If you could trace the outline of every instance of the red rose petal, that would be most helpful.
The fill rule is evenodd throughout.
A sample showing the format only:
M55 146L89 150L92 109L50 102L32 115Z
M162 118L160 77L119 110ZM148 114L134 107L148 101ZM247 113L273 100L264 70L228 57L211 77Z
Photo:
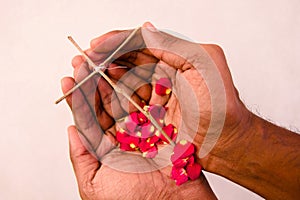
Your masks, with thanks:
M138 112L133 112L129 115L128 120L132 121L137 124L139 124L138 116Z
M177 143L176 144L173 151L174 151L174 155L173 153L175 160L177 156L177 159L181 158L185 158L190 156L191 155L195 152L195 149L193 144L185 140L182 140Z
M166 126L165 126L162 128L165 133L169 136L169 138L173 139L174 132L178 132L177 131L176 127L171 124L170 124ZM162 140L163 141L167 143L169 143L167 139L160 133L159 136Z
M124 129L120 129L120 130L116 132L116 138L118 142L123 142L124 139L129 136Z
M174 167L181 168L185 167L188 163L188 159L190 158L187 158L183 159L178 159L173 162L172 162Z
M137 149L135 148L131 148L133 147L129 144L124 143L120 143L120 149L124 151L134 151Z
M188 177L192 180L196 180L200 175L202 168L200 164L196 163L195 163L191 165L187 165L186 169Z
M130 136L129 134L129 136L122 139L121 143L129 144L130 145L135 148L138 147L139 143L140 143L140 139L138 137Z
M188 182L188 177L186 172L184 168L177 168L173 166L172 169L171 174L171 178L175 180L176 185L180 185L186 182L187 180Z
M143 124L151 122L148 120L148 119L143 113L139 112L138 113L137 115L138 119L139 125L143 125Z
M143 153L143 157L149 158L153 158L157 155L158 151L157 150L157 146L155 145L147 151Z
M190 165L194 164L195 160L193 155L189 157L188 161L188 165Z
M156 143L160 141L160 138L155 135L153 135L153 136L149 138L149 142L152 143Z
M158 80L157 81L155 85L155 90L156 94L161 95L159 96L163 96L170 93L171 92L171 88L172 86L171 82L169 78L161 78Z
M150 141L150 138L146 138L148 139L142 139L140 143L139 142L139 147L141 151L142 152L146 152L154 146L155 146L155 143Z
M174 166L172 166L171 173L171 178L174 179L178 176L180 176L178 175L182 172L180 171L184 168L178 168Z

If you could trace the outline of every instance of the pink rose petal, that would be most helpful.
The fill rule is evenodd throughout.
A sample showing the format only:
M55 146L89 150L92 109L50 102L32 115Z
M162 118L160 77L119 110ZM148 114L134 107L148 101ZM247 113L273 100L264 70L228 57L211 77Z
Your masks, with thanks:
M149 111L151 115L159 124L159 125L163 126L164 122L164 118L166 113L166 109L163 106L159 105L152 105L149 107Z
M192 180L196 180L200 175L202 168L200 164L196 163L195 163L191 165L187 165L186 169L188 177Z
M135 131L137 128L138 124L134 121L130 118L132 117L127 117L125 120L125 125L127 130L131 133L135 132Z
M153 124L151 123L148 124L141 127L141 138L148 138L154 135L154 133L156 130L154 126L155 125L151 125Z
M155 91L157 95L163 96L169 94L170 94L172 85L170 79L168 78L161 78L158 80L157 81L155 85Z

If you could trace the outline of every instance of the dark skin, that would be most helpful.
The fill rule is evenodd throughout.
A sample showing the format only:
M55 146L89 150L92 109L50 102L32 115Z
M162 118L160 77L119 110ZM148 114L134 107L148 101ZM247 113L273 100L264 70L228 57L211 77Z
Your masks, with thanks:
M133 40L127 48L132 51L125 53L108 67L113 68L120 65L129 67L126 69L117 69L107 70L107 74L115 81L119 80L129 69L148 64L146 70L135 70L129 82L125 78L122 84L129 91L133 87L132 82L144 80L159 72L159 68L152 63L164 64L163 71L171 78L180 83L175 85L176 90L184 92L186 88L181 88L184 83L183 79L178 78L178 74L185 78L195 94L200 110L200 119L196 133L193 137L193 142L197 148L198 162L208 171L221 175L269 199L294 199L300 195L300 162L299 158L300 142L299 135L274 125L256 116L248 110L240 100L231 78L224 54L221 48L215 45L200 45L182 40L155 30L150 23L146 23L143 30ZM78 183L80 193L83 199L115 198L124 196L138 199L155 197L166 198L176 198L185 197L211 199L215 197L203 175L197 180L178 187L169 179L170 166L150 173L125 173L100 164L96 158L90 154L79 138L76 128L73 126L69 128L71 158ZM84 85L81 91L77 91L67 98L67 102L72 108L78 130L88 136L85 140L89 149L93 150L99 159L113 146L106 145L106 150L99 150L99 133L106 132L105 141L115 143L113 135L115 130L113 118L119 118L136 109L125 102L121 95L115 94L111 87L102 79L95 77L95 80ZM137 102L144 100L151 103L167 104L170 111L166 119L177 126L181 123L180 118L187 124L192 120L194 107L186 106L196 104L185 98L186 104L180 104L180 110L178 106L181 101L180 95L173 95L161 98L154 95L149 84L145 84L132 93L132 98ZM215 95L208 81L217 79L205 76L206 71L217 70L223 82L220 87L224 87L225 105L224 113L216 113L220 120L225 119L221 133L216 143L209 144L206 140L213 113L214 103L211 97ZM93 40L87 53L96 63L100 63L106 56L122 42L131 31L113 31ZM89 73L88 67L82 67L84 61L80 55L73 59L74 75L77 82ZM73 86L75 80L69 77L62 80L62 86L64 93ZM87 104L95 105L95 115L89 114ZM214 147L203 156L200 154L206 145ZM223 102L218 101L221 107ZM121 184L123 187L114 187ZM140 188L146 188L141 192ZM83 91L85 98L81 95Z

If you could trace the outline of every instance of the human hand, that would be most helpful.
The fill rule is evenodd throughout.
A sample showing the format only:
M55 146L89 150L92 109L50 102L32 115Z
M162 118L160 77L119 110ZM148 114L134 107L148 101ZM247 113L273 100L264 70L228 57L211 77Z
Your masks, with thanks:
M142 29L126 48L124 55L114 61L119 65L125 65L134 70L134 73L141 73L144 78L148 78L149 73L145 74L143 69L147 69L151 72L154 63L156 67L154 71L160 74L164 73L173 81L173 92L171 96L159 97L152 92L150 104L158 103L163 104L167 103L169 109L166 121L171 122L180 128L180 137L190 139L196 145L201 164L207 170L216 166L211 166L209 161L214 157L226 157L226 154L240 144L236 142L229 142L239 138L248 130L251 125L251 114L240 100L237 91L234 87L224 54L221 48L215 45L204 45L195 43L180 39L155 29L150 23L145 23ZM93 50L88 52L89 56L96 58L104 57L113 50L129 35L131 31L113 31L95 39L90 43ZM117 70L106 71L110 76L116 76ZM242 156L244 152L236 152L237 157ZM115 78L120 79L122 75ZM154 81L158 78L154 76Z
M299 135L270 123L250 112L241 101L233 83L222 49L215 45L202 45L186 41L158 31L150 23L146 23L139 34L127 49L128 53L120 57L118 63L133 66L145 65L145 55L152 58L149 63L153 62L153 58L157 59L155 71L164 71L173 81L173 92L171 96L158 99L153 96L150 105L157 102L166 103L169 108L166 120L179 127L179 137L191 139L198 149L198 160L206 170L223 176L267 198L293 199L299 195L299 182L295 175L299 174ZM112 40L104 40L102 36L92 41L93 52L99 55L109 52L117 46L131 31L114 31L105 35ZM97 48L98 44L101 48Z
M153 170L148 172L140 172L137 166L137 172L125 172L112 168L108 165L102 164L83 145L75 126L70 126L68 130L69 134L70 148L70 155L77 180L80 194L82 199L153 199L151 198L160 199L216 199L216 198L203 174L195 181L189 181L180 186L176 186L173 180L171 180L169 176L171 168L170 166L157 170ZM147 159L140 156L129 154L124 154L115 152L117 153L109 153L114 157L114 161L123 164L131 166L135 166L137 165L142 166L153 165Z
M123 70L114 70L113 67L117 65L124 65L133 70L141 77L147 80L150 74L151 79L156 80L156 75L152 75L152 69L158 74L164 73L172 79L173 91L171 95L161 98L151 94L150 104L158 103L165 104L169 107L166 121L175 124L179 129L179 138L191 139L198 149L198 160L206 170L219 174L250 189L267 198L292 199L299 194L297 179L293 176L299 173L299 161L298 157L299 139L298 135L268 122L248 111L238 97L238 93L233 84L224 54L219 46L211 45L201 45L176 38L165 33L157 31L151 24L147 23L126 48L127 52L116 59L107 72L115 81L120 80L125 73L119 73ZM113 31L92 41L91 48L87 52L91 58L97 58L99 62L121 43L131 31ZM125 110L129 112L135 110L133 106L121 100L119 104L114 101L116 96L113 91L101 90L101 92L106 91L107 103L103 104L108 114L114 108L123 108L115 111ZM133 93L133 98L137 95L135 101L139 102L141 91L150 91L142 87L138 87L139 92ZM117 118L122 116L121 112L113 112L111 116ZM125 82L129 89L135 87L129 82ZM287 170L281 170L282 165L287 162L290 164L284 166ZM78 56L73 62L79 61ZM136 79L131 79L134 84ZM150 98L148 92L146 96ZM98 119L100 123L104 121Z
M80 90L74 92L74 93L66 99L72 110L77 129L82 133L78 134L74 126L69 128L70 146L70 152L72 161L82 198L87 199L112 198L123 198L138 199L146 197L173 198L181 199L186 198L192 199L202 197L200 198L213 199L215 197L203 175L195 181L187 183L180 187L175 186L174 182L169 177L170 171L170 167L166 166L155 169L156 163L140 156L129 154L124 154L117 151L113 150L104 156L107 152L114 148L115 141L113 137L115 129L114 124L114 119L121 118L124 114L136 110L131 104L126 111L126 101L123 101L122 96L118 96L104 80L96 77L82 86ZM89 73L89 69L80 56L73 59L74 72L74 76L77 82L79 81ZM142 100L155 102L156 101L166 101L162 99L150 99L151 87L146 84L139 88L132 96L135 101L139 102ZM130 82L124 82L127 91L133 87L129 84L133 80L145 83L138 77L149 78L152 76L152 70L140 71L135 71L139 75L130 78L122 79L123 81L130 80ZM128 71L121 69L113 69L108 71L108 75L116 81ZM62 80L62 86L64 93L74 85L74 79L70 78L66 78ZM118 167L123 166L133 166L136 171L130 173L113 168L117 166L111 163L117 163ZM86 51L92 59L96 62L100 60L102 55L93 54L93 48ZM152 57L147 57L153 61L158 61ZM98 159L105 163L101 166ZM135 168L139 162L140 169ZM148 169L146 174L144 168ZM163 158L169 160L169 157ZM94 152L94 155L89 153Z

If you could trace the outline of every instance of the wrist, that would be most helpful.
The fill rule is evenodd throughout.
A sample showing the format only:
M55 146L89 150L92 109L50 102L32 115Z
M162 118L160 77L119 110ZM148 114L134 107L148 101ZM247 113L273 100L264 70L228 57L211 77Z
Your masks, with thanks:
M237 183L266 198L293 199L299 195L299 169L299 164L300 136L283 128L277 126L249 112L248 122L241 126L238 130L231 133L225 132L220 138L217 144L211 153L207 157L205 169L210 172L220 175L232 181Z
M255 133L260 129L260 118L259 118L244 107L239 112L238 118L241 119L235 125L231 125L228 121L232 121L232 119L226 119L224 128L216 144L210 153L204 158L200 161L206 171L221 175L230 176L230 173L233 173L242 157L244 157L246 153L248 147L253 141L253 137Z

